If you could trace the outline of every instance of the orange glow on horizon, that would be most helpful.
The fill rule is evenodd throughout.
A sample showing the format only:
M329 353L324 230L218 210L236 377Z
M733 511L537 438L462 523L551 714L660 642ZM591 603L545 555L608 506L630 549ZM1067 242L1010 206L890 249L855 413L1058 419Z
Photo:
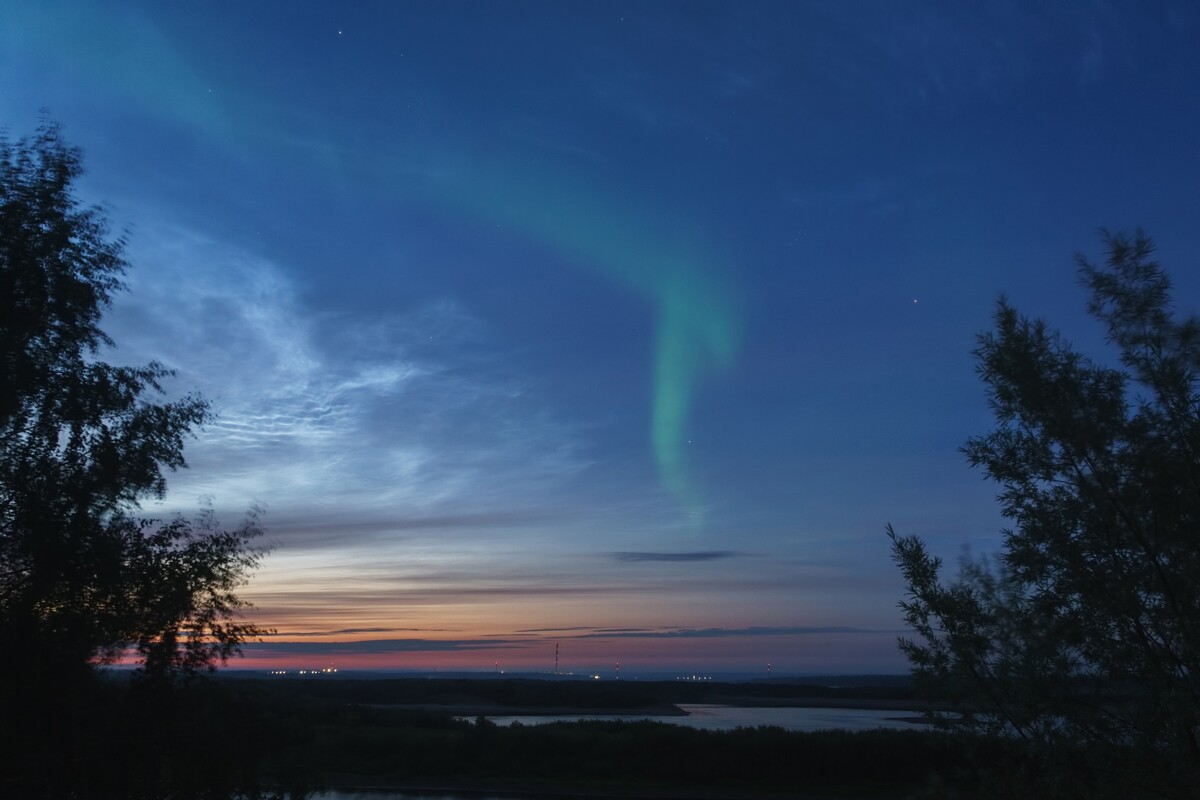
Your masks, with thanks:
M304 642L287 642L289 652L280 652L254 643L246 644L243 656L229 661L229 669L287 670L334 668L344 671L401 671L554 672L555 642L560 644L560 672L612 674L617 661L626 675L640 671L702 670L707 671L767 672L769 662L775 675L810 672L902 672L907 670L891 633L845 633L802 636L747 635L743 636L613 637L541 637L517 644L473 643L460 647L452 640L396 641L393 649L386 641L363 639L333 643L326 640L304 653Z

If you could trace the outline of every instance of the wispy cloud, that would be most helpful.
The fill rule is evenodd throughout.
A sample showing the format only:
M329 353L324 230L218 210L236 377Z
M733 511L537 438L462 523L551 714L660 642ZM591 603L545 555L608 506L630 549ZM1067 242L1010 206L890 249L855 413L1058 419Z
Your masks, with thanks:
M445 652L519 648L529 645L528 641L516 639L492 639L478 638L449 640L431 639L388 639L342 642L306 642L268 641L254 643L244 648L247 655L252 656L259 653L287 654L292 655L384 655L394 653Z
M563 518L565 512L554 509L513 510L419 516L402 516L383 512L364 519L344 510L310 511L301 515L283 507L269 516L269 538L285 541L291 546L307 549L345 548L376 548L381 541L394 544L421 534L465 532L488 532L538 529Z
M612 558L621 562L694 562L714 561L734 558L747 555L737 551L702 551L680 552L661 552L625 551L611 554Z
M577 638L642 638L665 639L694 638L722 638L756 636L783 636L874 633L897 633L901 631L882 631L855 627L839 626L803 626L759 627L753 626L741 628L713 628L660 630L654 631L640 630L629 630L599 631L583 635Z
M399 628L377 627L364 627L360 628L349 628L315 631L274 631L263 635L265 639L278 639L299 638L355 635L367 633L433 633L456 632L456 629L425 628Z
M596 629L591 626L569 626L567 627L559 627L539 628L521 629L515 632L522 635L529 634L560 633L592 632Z
M352 319L313 307L302 298L301 285L276 264L190 231L152 225L141 228L133 244L129 291L121 296L105 325L121 346L115 355L126 362L156 359L180 370L174 386L198 389L213 402L218 417L186 451L192 469L171 478L171 503L187 508L197 496L210 496L220 509L240 509L258 501L298 521L312 516L309 533L323 526L314 520L334 508L340 524L385 527L391 530L506 524L527 511L510 509L515 497L528 507L587 466L577 435L530 396L521 378L503 370L504 354L490 350L478 332L479 324L453 302L441 301L386 317ZM303 523L288 526L303 540Z
M358 576L359 568L355 567L355 587L348 587L346 577L331 570L327 576L304 582L304 588L290 589L285 585L275 586L259 580L247 594L259 606L303 604L320 605L323 601L336 600L343 609L396 606L411 608L423 605L485 605L511 599L534 601L577 598L609 598L620 600L636 596L699 595L705 591L744 592L760 589L786 589L789 585L786 580L755 581L751 576L715 581L631 582L605 582L593 579L572 582L544 577L530 581L482 582L468 575L456 580L452 575L425 579L415 576L398 577L390 583L373 580L370 576Z

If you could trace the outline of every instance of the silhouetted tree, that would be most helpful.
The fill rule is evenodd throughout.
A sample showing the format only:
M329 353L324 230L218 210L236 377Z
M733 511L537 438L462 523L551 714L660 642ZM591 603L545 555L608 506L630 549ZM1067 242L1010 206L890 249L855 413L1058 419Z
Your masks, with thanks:
M111 238L100 210L80 206L71 189L81 172L80 151L65 144L56 125L45 123L34 137L0 143L0 448L0 679L13 670L35 674L47 687L86 675L94 663L109 661L132 648L138 653L144 673L158 675L208 668L236 651L240 643L260 632L237 617L244 604L234 593L257 564L261 553L250 545L259 530L253 515L235 531L218 531L210 513L193 523L181 518L162 524L137 517L139 500L164 495L164 471L184 467L184 438L210 417L207 403L197 396L162 401L160 381L172 373L157 362L141 367L115 367L100 360L101 348L113 344L99 327L101 315L121 286L123 238Z
M1121 368L1104 367L1078 352L1042 322L1022 317L1002 297L995 318L996 331L980 336L976 357L998 427L964 445L967 460L1001 486L1001 512L1013 523L996 564L965 560L957 582L942 583L939 559L931 556L919 539L888 532L909 590L901 609L920 639L900 641L919 683L961 715L955 724L1029 742L1023 778L1031 788L1100 795L1194 796L1200 789L1200 397L1200 319L1173 316L1170 280L1152 259L1152 243L1140 230L1133 236L1105 234L1108 262L1101 268L1078 256L1080 282L1092 292L1088 311L1107 326L1108 340L1120 353Z

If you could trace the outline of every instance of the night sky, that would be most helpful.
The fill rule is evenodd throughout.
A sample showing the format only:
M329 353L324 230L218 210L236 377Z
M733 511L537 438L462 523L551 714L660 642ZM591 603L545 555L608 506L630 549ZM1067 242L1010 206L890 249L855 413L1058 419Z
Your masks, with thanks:
M883 528L924 536L948 560L998 549L1002 526L991 486L967 466L957 447L992 424L970 352L1002 292L1023 312L1045 317L1085 352L1106 354L1102 331L1085 316L1073 254L1103 258L1097 230L1146 228L1175 281L1180 310L1195 311L1200 288L1200 6L1192 2L360 2L13 2L0 2L0 120L13 138L34 131L42 108L86 154L79 194L129 234L127 287L105 320L118 364L158 359L178 370L169 392L200 391L220 415L188 445L189 470L169 476L169 496L147 514L191 513L207 502L230 524L259 503L273 551L245 592L257 623L279 629L236 666L551 670L557 641L564 670L624 671L899 672L902 586Z

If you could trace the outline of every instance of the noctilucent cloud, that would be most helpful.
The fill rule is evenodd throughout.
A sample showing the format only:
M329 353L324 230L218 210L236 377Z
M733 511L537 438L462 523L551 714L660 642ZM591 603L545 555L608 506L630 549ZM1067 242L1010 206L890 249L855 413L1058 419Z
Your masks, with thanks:
M48 1L0 4L0 120L12 138L34 131L44 110L86 154L81 199L103 204L116 232L128 232L128 286L105 319L118 363L159 359L178 370L168 392L201 391L220 415L188 445L189 469L172 475L159 517L210 505L232 525L248 507L263 505L271 553L245 592L256 622L276 630L234 666L550 671L557 642L563 671L773 672L900 672L901 586L882 528L923 535L951 566L963 549L986 554L1002 541L994 488L967 467L957 447L992 424L970 353L1002 293L1027 314L1045 317L1085 352L1107 358L1103 332L1086 317L1073 254L1102 258L1097 230L1145 228L1157 242L1183 312L1198 307L1200 241L1200 8L1193 3L654 2L164 3Z

